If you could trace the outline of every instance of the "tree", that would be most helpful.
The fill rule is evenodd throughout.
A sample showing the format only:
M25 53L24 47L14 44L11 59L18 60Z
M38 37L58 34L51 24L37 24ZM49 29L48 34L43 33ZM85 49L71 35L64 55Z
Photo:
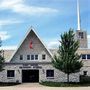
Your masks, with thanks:
M83 65L82 61L80 61L80 59L81 55L78 55L77 51L79 47L79 41L77 40L75 40L75 35L73 29L71 29L67 32L65 32L65 33L61 35L61 41L59 41L61 45L59 45L59 49L57 53L59 54L55 55L54 56L54 57L52 61L53 66L66 74L67 74L67 81L69 84L69 76L71 73L75 73L80 71L80 69Z
M4 64L5 60L4 62L3 51L3 50L0 49L0 70L1 72L3 70ZM0 47L1 49L2 43L1 38L0 40Z

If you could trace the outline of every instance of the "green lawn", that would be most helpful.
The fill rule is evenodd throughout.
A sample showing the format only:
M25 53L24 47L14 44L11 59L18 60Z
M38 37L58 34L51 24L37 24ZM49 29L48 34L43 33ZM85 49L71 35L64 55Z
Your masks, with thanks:
M54 82L47 81L43 82L43 81L39 84L52 87L77 87L84 86L82 87L86 86L90 86L90 83L79 83L81 82L77 83L73 82L72 84L72 82L68 83Z

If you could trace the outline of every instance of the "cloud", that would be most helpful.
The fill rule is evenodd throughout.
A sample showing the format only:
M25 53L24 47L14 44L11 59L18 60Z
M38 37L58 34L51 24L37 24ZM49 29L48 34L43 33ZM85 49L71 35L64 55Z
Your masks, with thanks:
M6 40L12 37L5 31L0 31L0 36L1 40Z
M55 49L53 48L58 48L60 44L58 41L52 41L48 43L48 48L53 49L51 48Z
M25 5L24 0L2 0L1 5L0 3L0 8L3 9L8 9L13 11L14 12L22 14L34 15L38 15L45 14L54 13L58 12L58 10L51 8L42 7L34 6L29 6Z
M17 23L21 23L21 21L12 19L8 19L6 20L0 20L0 26L5 25L13 24Z
M13 46L4 46L0 47L0 49L7 50L16 50L17 48L17 46L15 45Z
M59 39L49 39L48 42L45 40L48 48L51 49L57 49L60 44L58 40ZM90 48L90 35L87 35L88 44L88 48Z
M1 6L4 10L4 8L8 8L8 9L18 4L23 2L23 0L1 0L0 8Z
M48 39L44 39L44 41L46 44L46 45L49 49L53 49L58 48L60 44L57 38L50 38Z
M87 35L87 38L90 39L90 35Z

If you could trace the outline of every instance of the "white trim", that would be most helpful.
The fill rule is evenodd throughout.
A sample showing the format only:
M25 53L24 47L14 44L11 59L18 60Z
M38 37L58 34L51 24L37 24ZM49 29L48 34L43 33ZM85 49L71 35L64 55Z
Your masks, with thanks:
M34 60L38 61L39 59L39 55L37 54L28 54L30 57L30 59L26 59L27 61L36 61ZM31 59L31 55L34 55L34 59L33 60ZM38 59L35 59L35 55L38 55ZM26 58L27 58L27 57L26 56Z
M25 40L28 35L31 31L33 31L37 37L46 49L49 54L51 57L52 59L53 57L53 56L49 50L50 49L47 49L46 45L45 45L38 35L36 33L33 27L32 28L32 25L26 34L24 38L19 45L17 49L11 57L10 60L11 63L12 59L17 52L20 47Z
M87 57L87 53L86 56L86 60L88 60Z

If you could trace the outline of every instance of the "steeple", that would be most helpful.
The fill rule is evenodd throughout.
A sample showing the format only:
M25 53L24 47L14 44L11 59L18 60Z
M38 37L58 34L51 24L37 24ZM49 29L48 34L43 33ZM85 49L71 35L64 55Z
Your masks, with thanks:
M81 27L80 22L80 11L79 4L79 0L77 0L77 23L78 25L77 30L81 30L81 28L80 25Z

